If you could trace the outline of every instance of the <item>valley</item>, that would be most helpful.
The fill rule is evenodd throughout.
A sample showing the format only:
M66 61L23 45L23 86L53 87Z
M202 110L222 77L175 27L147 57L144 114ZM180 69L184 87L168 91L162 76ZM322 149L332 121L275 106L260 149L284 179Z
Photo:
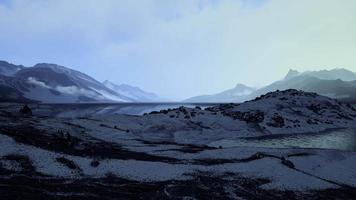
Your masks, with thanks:
M227 199L246 198L250 199L261 198L273 198L302 199L306 197L317 199L333 198L353 199L356 189L354 162L356 162L355 144L340 146L339 140L352 142L355 136L356 120L356 110L351 106L317 94L294 90L271 92L242 104L222 104L209 106L202 108L198 106L169 108L139 115L93 112L89 116L37 115L36 104L29 104L31 113L25 110L19 113L22 104L13 104L9 106L1 106L0 113L0 190L8 200L25 195L30 199L64 198L71 199L101 199L134 198L143 197L148 199L177 197L184 198L222 198ZM323 141L327 137L334 136L331 140L335 142L324 146L319 142L303 144L302 140L310 141L319 135ZM294 146L277 139L292 142L300 135ZM269 138L272 142L266 143ZM281 145L270 145L276 143Z

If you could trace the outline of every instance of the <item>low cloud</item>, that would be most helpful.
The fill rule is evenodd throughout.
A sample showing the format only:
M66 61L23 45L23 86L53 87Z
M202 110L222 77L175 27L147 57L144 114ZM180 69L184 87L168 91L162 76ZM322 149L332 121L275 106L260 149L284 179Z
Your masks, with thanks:
M28 83L44 88L49 89L51 89L59 92L65 94L77 96L84 96L92 98L101 100L105 100L106 98L98 93L88 90L81 88L76 87L78 86L58 86L52 87L48 85L44 82L42 82L33 77L29 77L27 80Z
M27 80L28 83L41 87L49 89L50 89L52 88L45 83L40 81L33 77L29 77Z

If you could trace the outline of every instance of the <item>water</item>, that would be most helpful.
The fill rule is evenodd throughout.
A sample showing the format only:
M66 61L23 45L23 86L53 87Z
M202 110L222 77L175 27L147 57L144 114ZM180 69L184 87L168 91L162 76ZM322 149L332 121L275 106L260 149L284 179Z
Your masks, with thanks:
M298 134L282 135L261 137L249 138L244 138L232 140L222 140L214 142L210 145L216 146L229 147L257 147L280 148L309 148L328 149L332 149L352 151L356 151L356 129L340 129L338 130L333 130L325 131L321 133L313 134L315 133Z
M308 148L331 149L345 150L352 151L356 151L356 129L344 129L340 130L331 130L316 134L290 134L260 137L244 138L229 140L222 140L211 143L212 146L235 147L237 146L242 147L246 146L251 147L285 148ZM181 107L179 106L192 107L199 106L203 108L216 105L218 104L203 104L199 103L195 104L189 103L122 103L118 104L50 104L30 105L35 115L65 118L90 117L92 116L118 114L141 115L154 111L158 111L164 109ZM18 105L14 109L18 110Z
M118 103L114 104L44 104L34 105L30 107L33 108L33 113L38 116L47 116L63 118L68 118L89 117L101 115L123 114L130 115L141 115L154 111L159 111L165 109L173 108L177 108L181 106L190 107L201 106L199 107L203 108L216 105L217 104L203 103L142 103Z

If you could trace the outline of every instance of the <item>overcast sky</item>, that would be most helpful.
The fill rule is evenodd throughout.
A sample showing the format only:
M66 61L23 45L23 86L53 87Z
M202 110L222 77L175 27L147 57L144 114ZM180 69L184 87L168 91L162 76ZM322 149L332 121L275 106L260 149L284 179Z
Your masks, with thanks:
M356 0L350 0L137 0L55 0L51 1L39 0L0 0L0 59L27 66L42 62L55 63L81 71L101 81L108 79L116 83L127 83L172 99L182 99L200 94L210 94L234 87L238 83L254 86L261 86L283 77L290 68L302 71L341 67L356 71Z

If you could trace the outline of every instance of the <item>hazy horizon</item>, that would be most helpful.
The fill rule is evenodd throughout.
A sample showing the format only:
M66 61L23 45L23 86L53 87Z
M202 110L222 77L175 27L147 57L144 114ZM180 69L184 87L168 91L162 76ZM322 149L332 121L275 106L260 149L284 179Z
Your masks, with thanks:
M356 1L318 0L285 1L279 0L197 0L175 1L156 0L126 1L107 0L103 1L50 1L0 0L0 25L2 29L0 35L0 59L27 66L45 62L59 64L85 73L100 81L109 80L118 84L123 83L133 85L167 98L179 100L202 94L212 94L231 88L240 83L255 87L260 87L282 78L291 68L300 71L340 68L356 71L356 26L354 22L356 15Z

